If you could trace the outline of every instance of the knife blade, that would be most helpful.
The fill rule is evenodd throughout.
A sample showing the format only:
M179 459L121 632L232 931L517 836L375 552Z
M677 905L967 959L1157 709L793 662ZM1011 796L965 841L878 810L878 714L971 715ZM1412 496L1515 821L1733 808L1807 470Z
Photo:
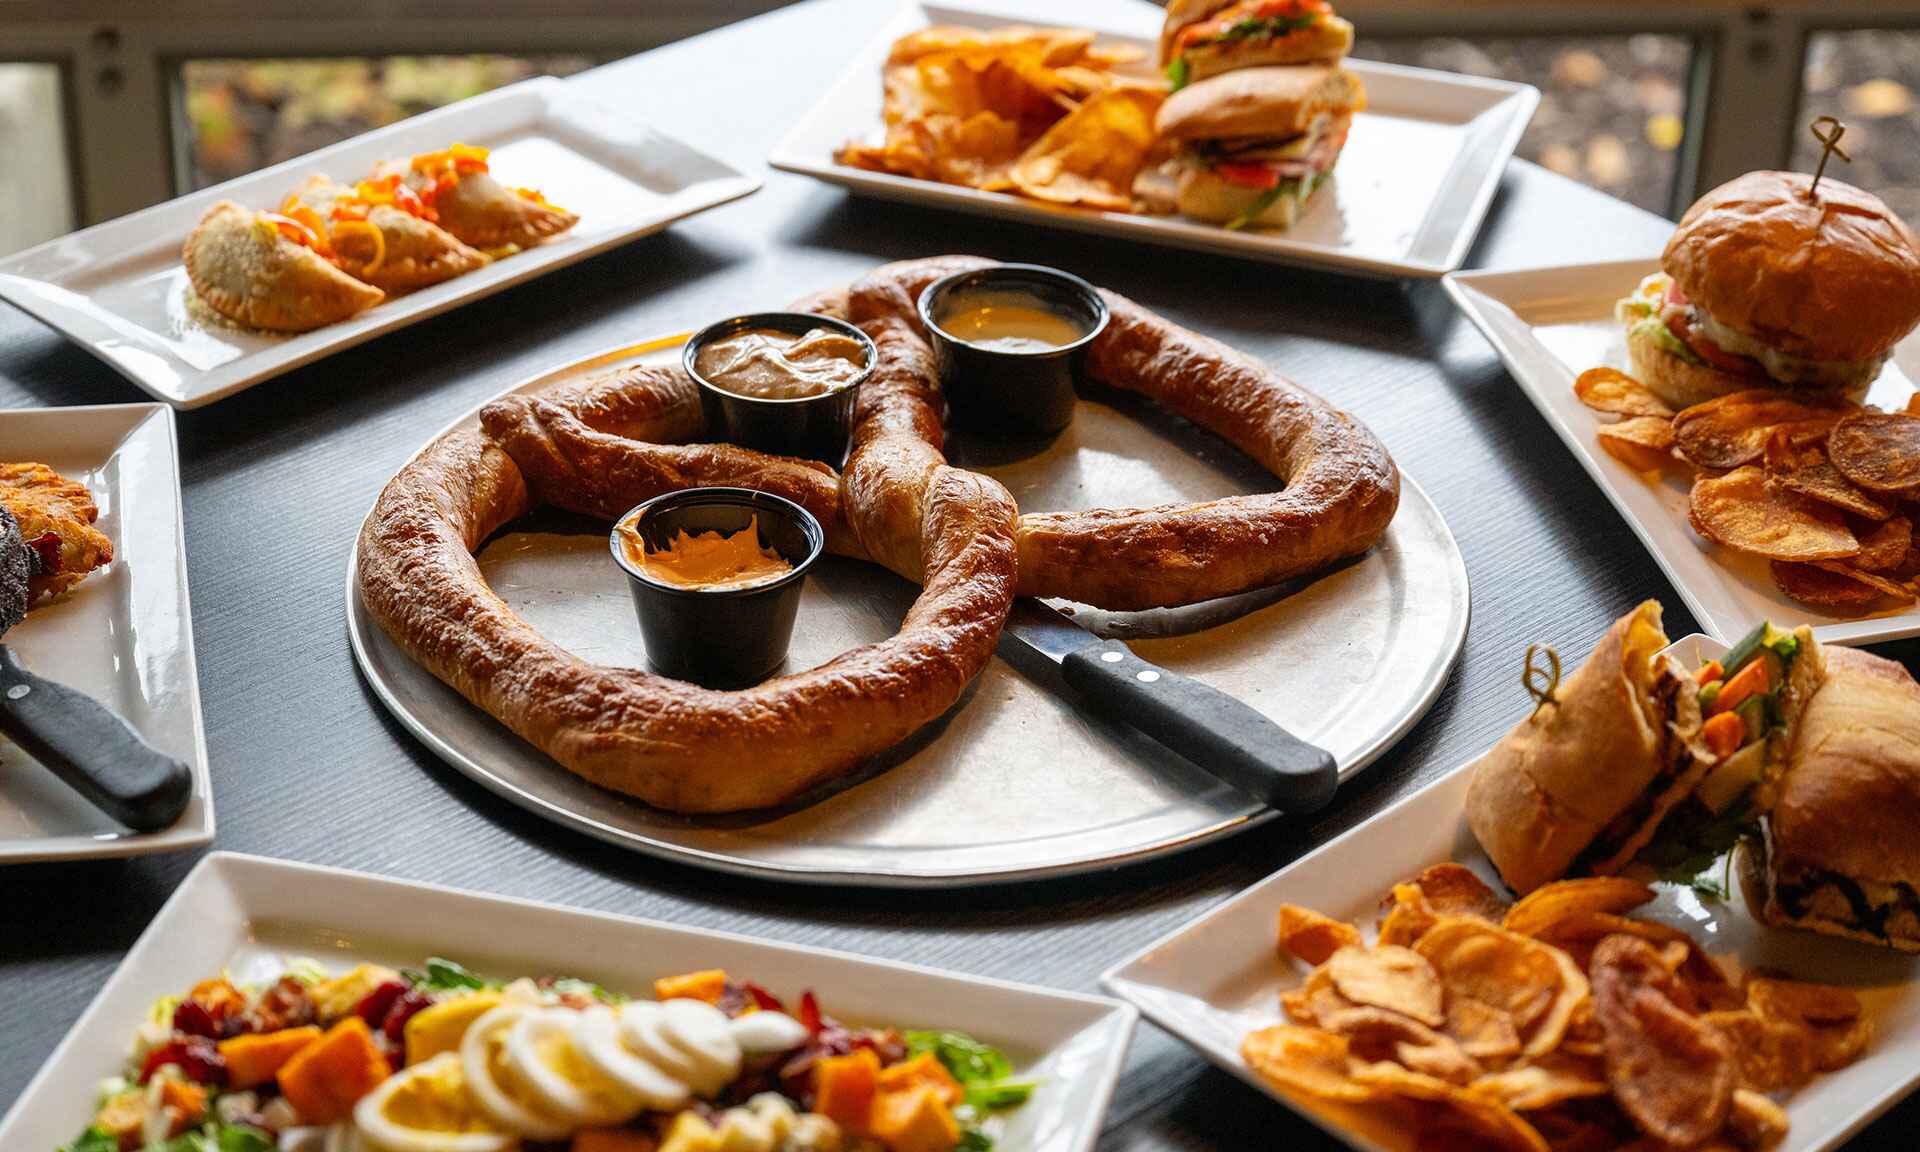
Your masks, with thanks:
M136 832L155 831L175 823L192 797L192 779L187 764L150 746L125 720L102 703L78 691L37 676L26 669L8 646L0 643L0 729L70 787L108 815ZM0 636L24 618L28 604L27 582L34 558L12 513L0 505Z
M1337 765L1330 752L1303 741L1243 701L1198 681L1152 664L1118 641L1102 639L1041 600L1017 598L1002 634L1001 644L1016 644L1057 664L1066 682L1103 713L1150 736L1215 777L1274 808L1297 815L1316 811L1331 801L1338 783Z

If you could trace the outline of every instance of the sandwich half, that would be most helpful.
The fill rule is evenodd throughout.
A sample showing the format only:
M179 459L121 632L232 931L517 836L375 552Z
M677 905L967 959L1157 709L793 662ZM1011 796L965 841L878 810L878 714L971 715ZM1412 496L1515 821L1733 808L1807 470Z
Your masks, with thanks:
M1337 67L1313 66L1244 68L1192 84L1171 95L1158 110L1155 127L1160 138L1174 146L1178 210L1188 217L1233 228L1290 228L1307 200L1331 173L1346 142L1354 114L1365 105L1364 89L1356 75Z
M1248 67L1338 62L1350 51L1354 36L1353 25L1336 15L1326 0L1170 0L1160 42L1159 61L1174 89L1222 73Z
M1761 840L1743 853L1741 870L1746 897L1756 916L1765 922L1920 952L1920 684L1898 663L1851 648L1828 652L1826 680L1807 705L1792 739L1787 768Z
M1465 804L1469 825L1508 885L1522 894L1570 874L1613 874L1639 861L1670 879L1690 879L1752 832L1786 760L1786 733L1821 676L1821 652L1806 628L1788 635L1763 624L1729 652L1727 661L1689 669L1669 652L1658 603L1649 600L1612 625L1588 661L1476 765Z

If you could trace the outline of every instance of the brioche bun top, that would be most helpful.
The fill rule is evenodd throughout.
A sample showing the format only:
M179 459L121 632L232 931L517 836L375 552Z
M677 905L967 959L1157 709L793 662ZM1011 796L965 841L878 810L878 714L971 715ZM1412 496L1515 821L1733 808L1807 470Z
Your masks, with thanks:
M1664 252L1663 267L1690 300L1721 324L1751 336L1788 355L1819 361L1862 361L1885 355L1920 322L1920 238L1878 197L1828 176L1809 199L1810 174L1759 170L1730 181L1701 197L1682 218Z
M1155 128L1160 137L1175 141L1243 137L1282 137L1304 133L1319 113L1353 111L1364 102L1364 89L1357 76L1340 67L1324 65L1246 67L1194 82L1167 97L1157 113Z

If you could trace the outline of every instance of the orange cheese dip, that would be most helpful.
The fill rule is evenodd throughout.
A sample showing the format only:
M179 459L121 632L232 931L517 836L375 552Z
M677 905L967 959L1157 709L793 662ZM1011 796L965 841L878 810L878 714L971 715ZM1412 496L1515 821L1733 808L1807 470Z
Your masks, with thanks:
M757 515L745 528L726 536L717 531L688 534L683 528L672 537L664 549L650 551L631 521L621 523L622 547L628 562L650 579L669 586L717 591L740 589L766 584L792 571L792 564L772 548L759 546Z

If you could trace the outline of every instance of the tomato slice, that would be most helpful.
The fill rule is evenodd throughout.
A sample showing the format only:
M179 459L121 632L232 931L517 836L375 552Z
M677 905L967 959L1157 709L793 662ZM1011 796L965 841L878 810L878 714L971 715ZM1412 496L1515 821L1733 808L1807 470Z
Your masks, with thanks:
M1739 376L1763 377L1765 373L1754 359L1727 352L1694 329L1689 312L1679 312L1666 322L1674 335L1714 368Z
M1266 190L1276 187L1282 179L1278 167L1256 162L1228 162L1214 165L1213 170L1223 179L1233 184Z

